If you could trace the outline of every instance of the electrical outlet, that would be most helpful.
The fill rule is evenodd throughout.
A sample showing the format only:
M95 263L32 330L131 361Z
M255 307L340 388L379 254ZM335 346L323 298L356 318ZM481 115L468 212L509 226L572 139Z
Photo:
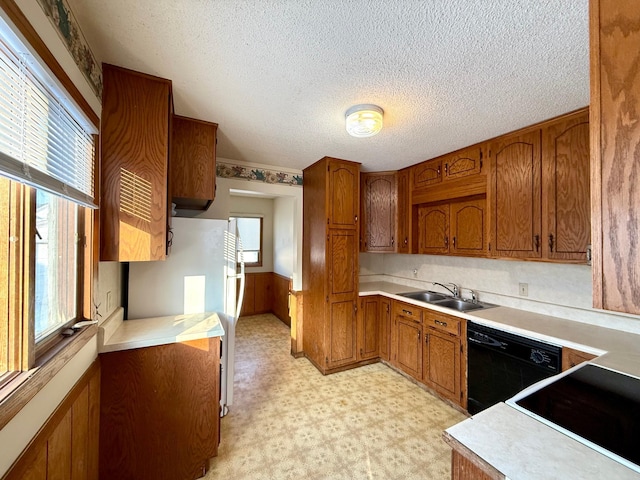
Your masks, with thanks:
M110 291L108 291L106 295L106 302L107 312L111 312L112 296L112 292Z
M519 283L519 295L522 296L528 296L528 284L526 283Z

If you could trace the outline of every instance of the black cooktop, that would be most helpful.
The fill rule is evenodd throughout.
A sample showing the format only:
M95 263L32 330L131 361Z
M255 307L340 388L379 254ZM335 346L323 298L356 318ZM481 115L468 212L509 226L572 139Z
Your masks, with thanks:
M519 406L627 460L636 465L640 465L640 379L621 374L595 365L587 364L515 402Z

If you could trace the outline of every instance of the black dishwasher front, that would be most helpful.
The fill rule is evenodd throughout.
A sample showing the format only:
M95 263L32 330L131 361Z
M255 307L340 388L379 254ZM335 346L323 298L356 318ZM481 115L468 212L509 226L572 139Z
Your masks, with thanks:
M474 323L468 322L468 411L473 415L497 403L507 400L525 388L540 380L560 373L561 347L523 337Z

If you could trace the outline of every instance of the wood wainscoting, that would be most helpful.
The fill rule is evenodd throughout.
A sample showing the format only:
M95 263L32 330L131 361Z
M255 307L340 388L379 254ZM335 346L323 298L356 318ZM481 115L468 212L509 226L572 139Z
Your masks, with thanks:
M82 480L98 480L98 472L100 405L100 364L97 358L67 395L4 477L1 480L52 480L59 479Z
M291 288L291 279L273 272L258 272L256 273L245 273L245 280L244 299L241 311L241 316L245 316L266 313L273 313L289 327L291 323L289 312L289 292Z

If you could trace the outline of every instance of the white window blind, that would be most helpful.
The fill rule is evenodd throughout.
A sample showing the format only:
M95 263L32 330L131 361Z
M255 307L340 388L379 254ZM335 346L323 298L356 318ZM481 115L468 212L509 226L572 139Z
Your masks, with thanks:
M92 134L78 122L61 101L60 96L42 82L42 70L25 48L16 48L16 39L3 21L0 25L0 173L13 179L50 192L91 208L97 208L94 196L94 158L95 152Z

